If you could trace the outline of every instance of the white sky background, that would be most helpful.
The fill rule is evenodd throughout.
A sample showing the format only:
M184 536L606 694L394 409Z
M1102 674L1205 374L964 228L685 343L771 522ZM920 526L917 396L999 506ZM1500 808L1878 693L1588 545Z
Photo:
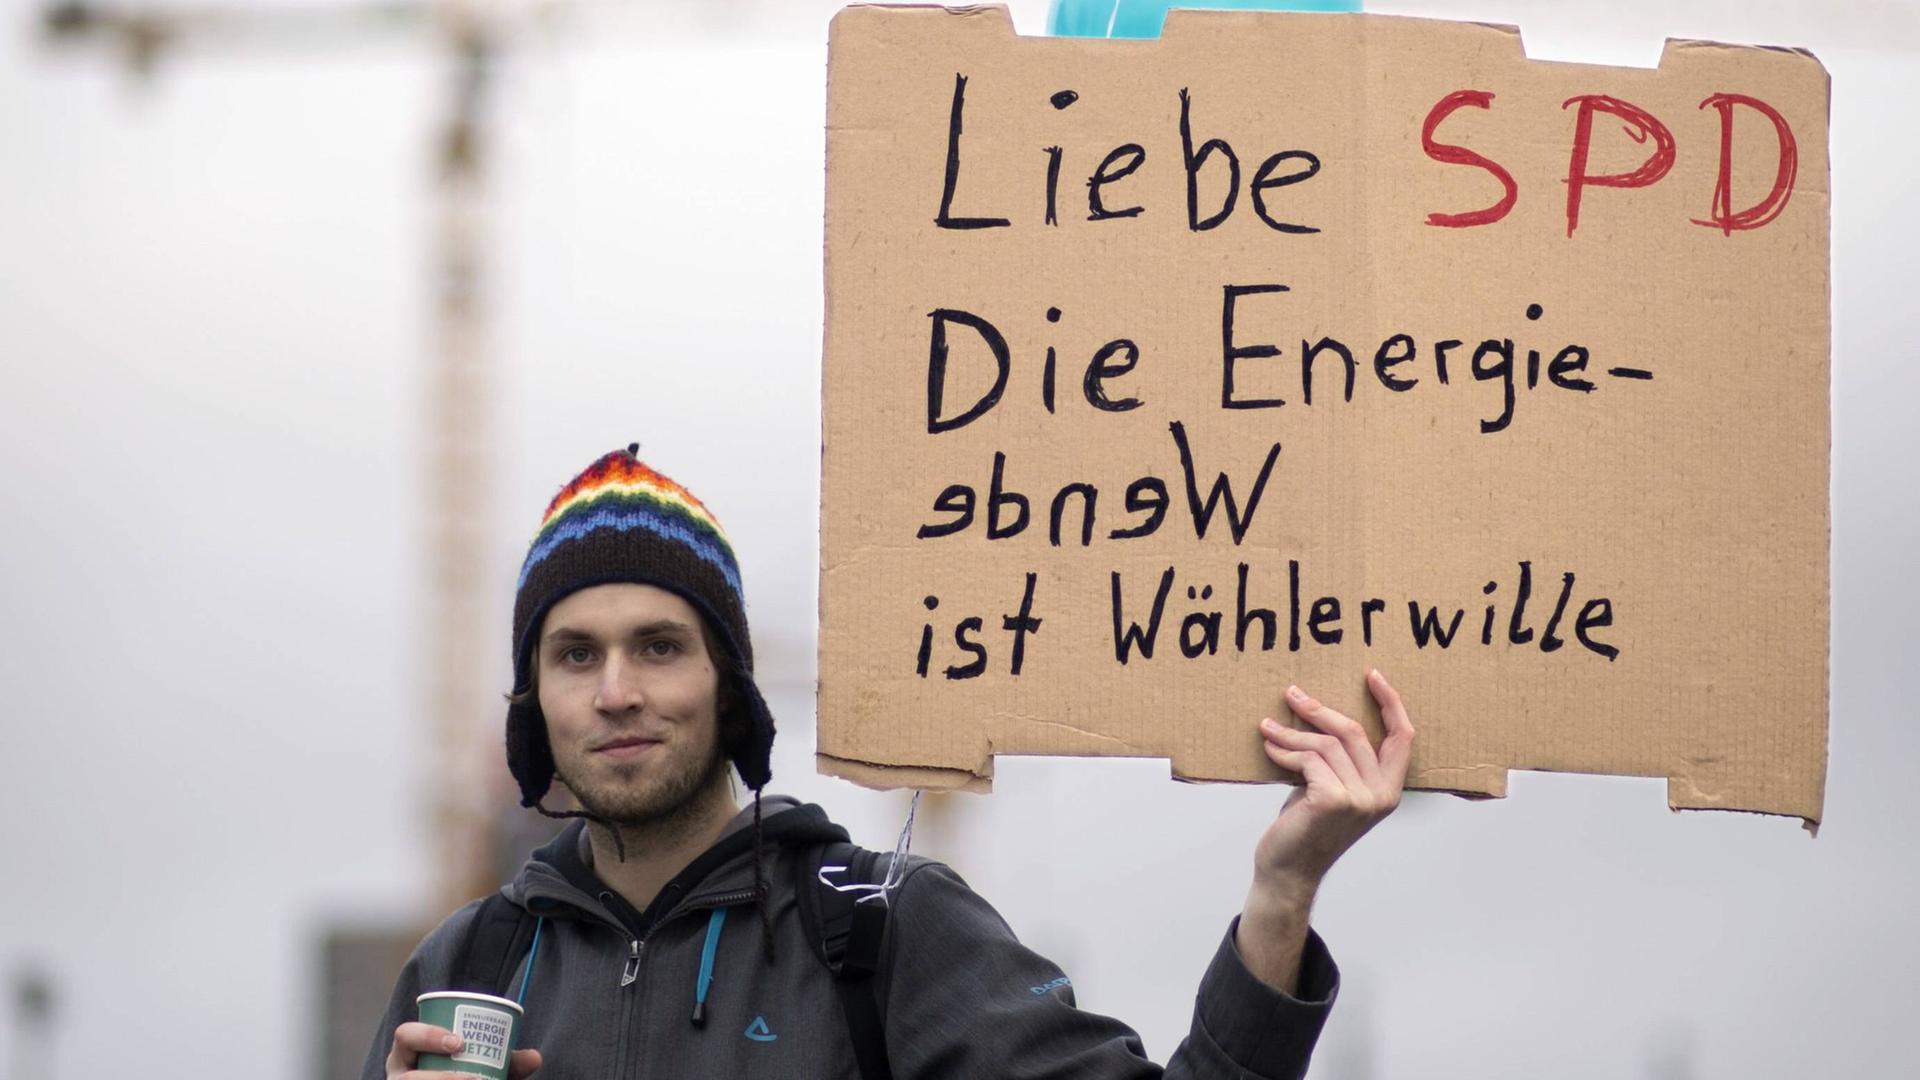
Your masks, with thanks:
M195 52L140 86L98 54L49 54L15 4L0 34L0 504L0 687L1 972L30 959L56 976L63 1006L53 1076L103 1076L135 1057L146 1075L304 1080L318 928L339 917L427 918L427 793L411 786L433 753L420 718L424 377L428 331L429 141L443 92L440 63L405 35L356 47ZM1726 1078L1893 1075L1910 1066L1920 935L1910 922L1920 883L1906 795L1920 752L1904 675L1918 649L1916 346L1908 294L1920 276L1911 103L1920 97L1920 19L1910 4L1434 3L1371 8L1518 23L1534 56L1651 65L1664 35L1811 46L1833 74L1834 405L1832 739L1825 827L1816 841L1782 818L1666 812L1663 782L1516 773L1504 802L1417 795L1335 872L1315 916L1347 978L1315 1070L1324 1077ZM775 787L824 801L871 846L887 846L904 801L813 776L810 753L815 598L824 42L829 3L719 4L538 35L505 61L497 96L499 633L502 688L512 568L547 496L593 456L630 438L721 513L743 554L757 640L782 722ZM1028 939L1068 967L1085 1005L1129 1019L1162 1057L1184 1033L1194 983L1244 891L1252 843L1285 790L1173 785L1162 762L1001 760L995 795L929 815L919 848L952 860ZM1015 4L1021 30L1041 30L1045 3Z

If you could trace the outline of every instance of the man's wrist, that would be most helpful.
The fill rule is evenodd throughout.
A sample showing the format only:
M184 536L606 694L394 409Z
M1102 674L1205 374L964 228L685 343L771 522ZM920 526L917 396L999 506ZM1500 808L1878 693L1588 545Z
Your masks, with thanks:
M1320 875L1296 870L1259 868L1254 876L1248 899L1248 906L1250 910L1256 905L1279 912L1298 910L1303 921L1312 904L1322 880Z
M1290 995L1297 991L1299 963L1308 932L1309 916L1318 880L1285 875L1257 875L1248 894L1235 933L1235 944L1249 970L1268 985Z

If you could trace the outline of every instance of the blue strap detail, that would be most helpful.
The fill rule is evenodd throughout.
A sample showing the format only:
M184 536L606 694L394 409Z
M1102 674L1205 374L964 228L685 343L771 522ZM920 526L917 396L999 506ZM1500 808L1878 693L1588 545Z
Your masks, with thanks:
M712 973L719 939L726 917L727 909L723 907L714 909L710 916L707 935L704 943L696 989L696 1003L701 1005L705 1003L712 980Z
M524 1004L524 1000L536 958L540 937L544 924L545 918L542 916L537 919L523 976L515 999L517 1003Z

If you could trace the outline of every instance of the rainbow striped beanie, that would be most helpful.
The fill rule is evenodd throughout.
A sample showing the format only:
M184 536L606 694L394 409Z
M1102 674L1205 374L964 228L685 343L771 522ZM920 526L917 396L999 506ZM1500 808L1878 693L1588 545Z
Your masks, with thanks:
M552 783L554 765L544 718L531 694L534 644L545 615L556 603L580 589L607 583L640 583L664 588L684 598L706 619L730 655L714 658L730 690L726 712L719 718L722 745L746 786L757 792L769 781L774 722L753 680L751 647L737 561L717 518L688 490L642 464L636 444L604 455L571 481L552 500L520 570L513 626L514 696L527 699L508 708L506 740L509 767L521 790L523 806L536 807Z

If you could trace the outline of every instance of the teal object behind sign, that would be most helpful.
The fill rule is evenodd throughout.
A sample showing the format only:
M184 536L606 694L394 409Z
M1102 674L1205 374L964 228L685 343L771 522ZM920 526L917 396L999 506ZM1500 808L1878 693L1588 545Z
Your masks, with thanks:
M1130 38L1159 38L1167 10L1174 7L1192 7L1220 10L1262 10L1356 12L1362 10L1361 0L1197 0L1191 3L1170 3L1165 0L1053 0L1049 13L1048 33L1059 36Z

